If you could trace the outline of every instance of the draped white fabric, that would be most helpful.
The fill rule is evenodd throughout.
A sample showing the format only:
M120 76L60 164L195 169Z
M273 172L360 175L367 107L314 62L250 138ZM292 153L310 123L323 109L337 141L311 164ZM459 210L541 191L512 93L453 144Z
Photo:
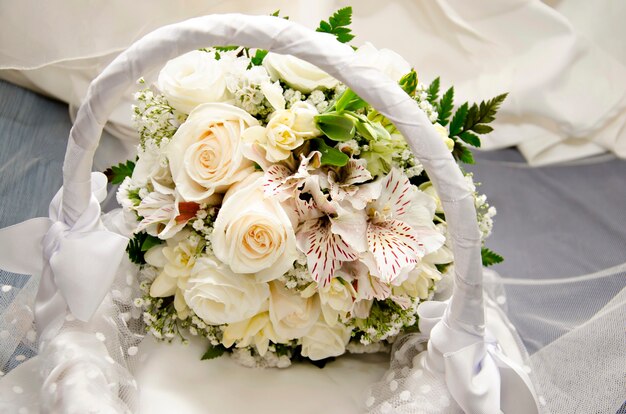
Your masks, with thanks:
M358 44L367 41L396 50L415 66L424 81L441 74L443 86L455 84L459 99L487 98L506 91L511 93L501 112L496 130L484 143L485 149L517 145L529 162L537 165L564 161L607 152L626 158L626 56L621 39L626 38L626 28L621 22L626 12L626 3L614 0L583 1L579 0L479 0L395 1L362 0L354 4L354 28ZM1 71L0 76L54 96L77 107L84 96L89 82L120 52L144 34L162 25L209 13L236 12L267 14L277 9L294 20L312 27L336 9L350 3L338 0L306 1L252 1L248 0L171 2L157 1L68 3L60 0L41 2L27 0L2 6L3 24L0 28L0 69L16 69ZM109 129L120 138L133 140L129 122L130 93L110 118ZM126 154L116 153L115 157L122 159Z

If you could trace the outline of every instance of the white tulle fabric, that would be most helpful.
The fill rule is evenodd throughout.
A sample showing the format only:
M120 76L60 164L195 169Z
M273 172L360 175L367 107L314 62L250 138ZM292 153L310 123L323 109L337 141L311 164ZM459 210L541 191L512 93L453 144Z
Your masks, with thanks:
M397 51L417 68L421 79L428 81L441 74L443 86L455 84L457 101L489 98L505 91L511 92L500 113L495 132L484 139L483 146L489 148L517 145L529 162L536 165L566 161L609 151L626 158L626 55L622 40L626 35L622 19L626 11L626 3L613 0L586 1L582 0L404 0L390 2L360 0L354 3L354 27L358 44L368 41ZM143 35L159 26L206 14L232 12L267 14L277 9L294 20L313 27L346 3L333 0L318 0L314 2L283 0L264 1L240 0L218 1L190 0L182 4L165 0L107 1L103 0L70 4L62 0L39 1L23 0L4 10L5 24L0 27L0 69L0 76L68 102L75 108L79 106L89 84L115 56ZM133 141L129 107L131 96L130 91L114 112L108 125L118 137ZM129 156L117 154L120 160Z

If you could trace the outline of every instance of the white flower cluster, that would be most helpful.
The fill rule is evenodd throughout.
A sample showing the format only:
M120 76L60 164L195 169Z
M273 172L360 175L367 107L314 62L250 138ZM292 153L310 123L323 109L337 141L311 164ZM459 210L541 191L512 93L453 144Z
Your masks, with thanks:
M433 123L437 122L439 114L433 106L428 100L428 87L422 83L418 83L416 88L415 99L418 103L420 108L425 112L431 122Z
M142 138L134 171L122 184L117 196L134 225L135 237L129 246L129 257L141 265L140 284L143 294L134 301L136 311L142 310L147 330L160 340L185 339L185 333L206 338L218 353L225 349L245 366L286 367L297 356L317 361L349 352L376 352L387 349L400 332L417 324L416 309L419 302L428 300L454 259L447 243L447 227L437 194L404 139L392 123L323 71L294 57L267 54L263 63L247 49L194 51L168 62L158 76L158 94L146 88L137 94L136 123ZM397 81L411 68L399 55L367 46L358 52L364 64L376 66ZM428 101L424 86L419 84L414 98L434 124L438 113ZM476 198L482 225L490 231L492 210L483 198ZM437 129L445 143L450 140L444 127ZM342 102L353 107L340 109L338 97L347 97Z

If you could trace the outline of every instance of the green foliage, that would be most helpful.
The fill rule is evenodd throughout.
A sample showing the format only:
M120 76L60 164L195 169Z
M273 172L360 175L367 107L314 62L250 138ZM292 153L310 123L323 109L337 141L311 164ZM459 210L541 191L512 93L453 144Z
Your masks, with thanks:
M255 53L251 58L251 64L257 66L263 65L262 64L264 59L268 53L268 51L266 50L261 49L257 49Z
M334 105L334 109L338 112L347 111L354 111L366 107L367 103L357 95L352 90L348 88L341 95L336 101Z
M322 165L327 165L341 167L347 165L349 158L346 154L326 144L324 140L320 138L316 138L310 141L313 143L314 149L318 150L322 154L320 160Z
M119 184L123 182L126 177L132 176L133 171L135 167L135 162L129 160L125 163L121 163L116 166L113 166L103 172L107 177L108 181L113 184Z
M445 126L448 124L454 105L454 88L450 87L444 94L439 102L437 106L438 114L438 119L437 121L440 125Z
M479 137L472 133L468 131L465 131L458 135L459 138L468 144L473 146L476 147L480 147L481 145L481 141Z
M162 240L159 239L144 232L140 232L135 234L134 234L133 238L129 240L126 250L130 260L135 264L142 265L146 263L144 256L145 252L149 250L150 248L162 243Z
M400 87L408 94L411 96L414 96L418 81L417 74L413 68L412 70L401 78L399 82Z
M351 117L334 112L336 113L326 113L318 115L315 118L318 129L331 140L341 142L348 141L354 137L356 130L355 122Z
M220 60L221 56L219 52L225 52L235 50L239 47L238 46L232 45L228 46L218 46L213 48L215 52L214 56L215 60ZM204 50L206 49L202 49L200 50Z
M440 80L439 76L432 81L427 90L428 96L427 100L434 106L436 107L437 106L437 102L439 98Z
M330 33L337 37L338 40L343 43L347 43L355 37L351 32L351 30L348 26L352 23L352 7L346 7L341 9L340 9L331 16L328 21L321 21L316 31L321 32Z
M482 101L480 105L474 104L472 106L469 110L464 124L463 131L473 131L479 134L485 134L490 132L494 129L484 124L487 124L493 121L503 101L504 101L508 94L504 93L493 98L487 101Z
M482 262L484 266L491 266L491 265L503 262L503 257L489 249L485 247L484 246L481 250L481 252Z
M460 161L467 164L474 164L475 162L473 158L472 152L464 145L458 141L456 141L453 149L452 154L456 160Z
M452 137L456 136L461 133L467 115L468 109L468 103L465 103L459 107L456 111L454 115L450 124L449 131L449 135Z
M203 355L200 360L209 360L214 359L223 355L227 350L227 348L220 344L216 345L209 345L209 346L207 350Z

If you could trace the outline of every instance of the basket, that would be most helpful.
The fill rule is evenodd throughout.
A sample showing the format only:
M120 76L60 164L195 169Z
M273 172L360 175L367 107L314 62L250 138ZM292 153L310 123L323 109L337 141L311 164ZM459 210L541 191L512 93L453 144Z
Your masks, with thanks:
M398 85L375 69L358 63L353 50L330 35L315 32L279 17L227 14L201 17L161 28L147 35L118 56L91 84L70 133L63 171L63 189L51 203L51 218L31 220L3 231L2 238L19 240L0 258L4 268L11 271L43 275L34 313L40 337L40 356L45 388L55 384L53 393L42 392L42 411L59 412L88 412L87 404L100 404L111 412L135 411L133 383L127 360L132 360L134 345L117 341L112 346L106 338L121 327L111 322L104 329L101 322L109 317L115 298L112 289L113 280L121 265L127 239L105 228L101 220L99 202L104 183L101 175L91 173L93 158L105 123L124 92L142 75L187 51L207 46L236 44L294 56L314 64L342 82L395 124L432 180L443 204L451 236L455 263L453 295L448 302L427 302L420 308L420 329L430 336L428 350L423 352L425 365L447 388L454 401L451 408L443 408L441 412L460 409L470 413L537 412L531 384L523 370L499 351L495 339L486 336L480 237L472 193L451 154L422 110ZM35 245L43 242L43 263L24 266L29 257L24 251L42 250ZM367 405L384 413L390 403L371 397ZM111 388L107 383L112 376L127 378L128 382ZM73 349L72 361L57 356L60 349ZM90 381L91 385L75 390L77 377ZM99 360L114 361L115 369L102 369ZM28 233L33 239L20 240Z

